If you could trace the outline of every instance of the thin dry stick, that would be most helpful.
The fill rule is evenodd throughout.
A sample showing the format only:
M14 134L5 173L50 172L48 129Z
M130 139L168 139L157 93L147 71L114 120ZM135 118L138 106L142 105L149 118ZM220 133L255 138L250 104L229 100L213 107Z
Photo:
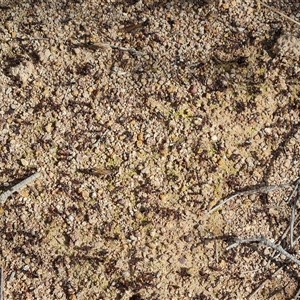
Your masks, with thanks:
M248 296L248 298L249 300L264 287L267 282L268 282L269 278L265 280ZM280 238L277 242L279 244L285 239L290 230L290 226L288 226L288 227ZM271 279L272 278L284 267L280 267L271 275ZM270 256L273 258L271 259L275 259L277 257L274 257L276 253L276 249L275 251L274 249ZM271 260L270 258L265 268L268 268L271 262ZM300 220L299 219L296 225L298 225L300 222ZM281 253L277 254L280 255L280 254Z
M259 1L259 5L260 4L274 12L280 15L290 21L291 21L300 26L300 22L297 21L283 13L276 9L275 9L268 5L263 2Z
M237 192L226 198L219 204L207 212L207 214L210 214L217 210L222 206L227 203L231 200L239 196L242 196L254 194L266 193L280 189L289 187L295 183L293 181L292 183L288 183L279 185L275 185L265 186L254 188L244 191Z
M287 200L286 201L287 205L291 200L296 194L298 189L298 187L300 184L300 178L298 179L294 182L294 188L290 194Z
M282 248L282 246L278 245L276 245L268 240L264 237L254 237L256 238L242 239L235 239L235 243L227 247L226 250L229 250L243 243L248 243L257 242L262 244L273 249L282 254L292 261L300 266L300 260L299 260Z
M291 227L291 223L286 229L282 236L280 238L277 242L279 244L284 240L290 231ZM277 257L275 256L276 252L276 250L273 250L273 252L271 254L272 259L276 259ZM270 258L266 266L264 267L267 268L268 268L271 262L271 260ZM298 226L300 222L300 220L297 220L296 226ZM294 243L296 243L297 240L296 239ZM279 256L280 254L281 253L277 254Z
M27 185L34 181L35 180L40 177L41 174L37 172L25 179L19 183L12 187L8 190L0 195L0 203L1 203L7 200L7 198L11 196L14 192L20 191L22 189Z

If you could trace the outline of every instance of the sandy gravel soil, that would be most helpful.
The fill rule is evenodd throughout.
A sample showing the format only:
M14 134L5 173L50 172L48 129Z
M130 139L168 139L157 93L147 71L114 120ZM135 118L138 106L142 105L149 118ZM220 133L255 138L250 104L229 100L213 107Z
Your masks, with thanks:
M283 247L299 258L299 245L289 250L287 238L281 238L289 224L291 208L285 201L291 189L285 189L267 194L238 197L211 214L206 213L229 194L250 186L291 182L299 177L300 133L299 103L300 89L300 26L255 1L245 0L169 1L135 0L3 1L0 6L0 113L1 143L0 180L2 192L37 171L41 174L39 178L1 203L0 212L1 249L0 262L4 272L4 295L7 299L120 299L136 300L157 299L294 299L299 289L299 266L282 256L274 258L272 249L255 244L246 244L226 251L234 237L245 238L262 235ZM295 0L273 0L267 4L296 20L300 20L300 3ZM265 286L255 293L263 281ZM295 237L300 233L296 226Z

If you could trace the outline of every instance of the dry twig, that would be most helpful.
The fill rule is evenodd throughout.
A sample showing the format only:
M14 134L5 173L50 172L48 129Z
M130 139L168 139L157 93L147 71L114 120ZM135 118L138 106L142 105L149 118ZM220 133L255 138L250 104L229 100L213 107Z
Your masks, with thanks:
M19 183L15 185L9 189L5 192L0 195L0 203L1 203L7 200L7 198L11 196L14 192L17 192L24 188L25 186L29 184L35 180L40 177L40 173L37 172L27 178L23 180Z
M288 232L290 232L290 247L292 248L297 241L300 237L294 240L293 235L295 220L295 215L296 205L300 197L300 177L296 181L289 183L276 186L265 186L257 188L253 188L248 190L235 193L231 195L225 199L218 205L212 209L208 212L209 214L213 212L229 201L238 196L242 196L251 194L262 193L266 193L280 189L289 187L294 186L294 187L286 201L288 203L292 202L292 206L291 219L290 223L280 240L279 243L287 236ZM258 238L242 239L236 239L234 244L230 245L227 250L231 249L243 243L248 243L257 242L263 244L268 247L272 248L274 251L272 257L277 252L284 255L289 259L300 266L300 260L299 260L284 249L283 249L281 245L277 245L267 240L263 236ZM261 283L248 297L249 300L251 299L263 288L270 278L268 278ZM274 277L283 267L279 267L275 273L273 273L271 277ZM299 224L300 220L296 223ZM300 295L300 289L299 292Z
M253 299L256 294L263 288L270 279L275 277L283 268L283 266L280 266L270 277L270 278L265 279L248 297L247 299L249 300ZM290 224L281 237L277 242L278 244L282 242L286 237L287 235L291 230L291 226ZM274 256L277 251L275 250L274 250L271 255L272 259L276 258ZM271 259L270 259L267 264L266 268L270 265ZM297 221L296 226L300 223L300 220ZM299 288L299 292L300 294L300 290ZM277 254L280 255L280 254L281 253ZM296 244L296 241L295 242Z
M276 9L275 9L261 1L258 1L258 3L267 8L271 10L271 11L276 13L290 21L300 26L300 22L297 21L283 13Z
M275 185L256 187L252 188L248 190L241 191L231 194L230 196L226 198L219 204L207 212L207 214L210 214L217 210L222 206L227 203L231 200L239 196L242 196L256 194L267 193L280 189L289 187L295 184L295 182L291 182L293 183L288 183L279 185Z
M282 246L278 245L276 245L268 240L264 237L254 237L256 238L240 239L235 239L235 243L234 243L226 248L226 250L229 250L243 243L249 243L256 242L264 245L273 249L282 254L292 261L300 266L300 260L299 260L295 257L282 248Z

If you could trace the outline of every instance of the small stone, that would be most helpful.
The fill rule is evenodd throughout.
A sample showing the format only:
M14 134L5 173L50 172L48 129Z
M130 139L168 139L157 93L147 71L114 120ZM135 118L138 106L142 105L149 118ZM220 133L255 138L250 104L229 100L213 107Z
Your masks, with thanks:
M29 192L28 189L23 189L19 191L20 196L24 197L25 198L29 196Z
M139 148L142 147L143 143L141 140L139 140L136 142L136 146Z
M152 230L151 230L149 234L152 238L156 236L156 230L154 229ZM152 244L152 243L148 245L151 247L149 248L153 248L156 246Z
M22 166L26 167L27 165L28 167L29 163L26 159L21 159L20 161Z
M192 94L196 94L198 92L198 88L196 84L192 84L189 89L189 92Z
M80 188L78 191L79 194L85 199L89 197L89 192Z
M30 262L30 258L28 257L24 260L25 264L29 264Z
M43 90L43 94L46 98L50 96L50 91L49 87L45 87L44 92Z
M171 128L175 128L176 127L176 123L175 120L170 120L169 125Z
M23 268L24 271L28 271L29 269L29 265L25 265Z
M246 160L246 162L249 168L255 167L254 166L254 162L252 158L250 157L249 156Z
M45 127L45 129L47 133L51 133L53 130L52 123L48 123Z
M162 194L159 196L161 201L165 202L168 198L168 194Z
M41 62L43 63L47 62L51 54L51 51L48 49L47 49L44 51L39 52L39 55L38 53Z
M11 68L10 70L11 74L17 78L21 81L24 86L34 71L34 65L29 61L25 61L27 62L22 63L17 66Z
M138 142L139 141L143 141L144 139L144 137L142 133L139 133L137 137Z
M211 250L215 249L215 242L213 241L209 241L205 243L205 248L207 249L211 249Z
M269 135L271 135L272 132L272 128L267 127L263 130Z
M75 98L76 97L79 95L79 91L78 90L74 90L73 92L72 90L72 94Z
M125 270L122 274L124 278L130 278L130 272L126 271Z
M211 138L212 141L214 142L218 141L218 137L215 135L214 134Z

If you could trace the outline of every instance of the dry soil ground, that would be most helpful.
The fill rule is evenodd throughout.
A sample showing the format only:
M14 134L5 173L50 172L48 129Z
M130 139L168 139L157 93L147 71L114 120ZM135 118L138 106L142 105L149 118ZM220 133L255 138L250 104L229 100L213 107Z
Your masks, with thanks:
M289 224L291 208L283 201L289 193L288 189L267 194L236 198L211 215L206 213L229 194L240 189L259 184L277 184L294 181L299 175L300 135L299 111L300 79L300 26L255 1L246 0L194 1L113 0L3 1L0 6L0 114L1 142L0 181L2 190L37 171L41 173L40 178L1 204L0 215L1 248L0 263L4 271L4 299L132 299L248 299L261 283L266 283L251 299L294 299L299 289L299 266L282 257L273 258L271 249L256 244L242 245L231 250L225 250L235 236L243 238L263 235L277 243ZM300 5L298 0L275 0L266 3L296 20L300 18ZM297 257L299 248L288 249L288 240L284 239L280 244Z

